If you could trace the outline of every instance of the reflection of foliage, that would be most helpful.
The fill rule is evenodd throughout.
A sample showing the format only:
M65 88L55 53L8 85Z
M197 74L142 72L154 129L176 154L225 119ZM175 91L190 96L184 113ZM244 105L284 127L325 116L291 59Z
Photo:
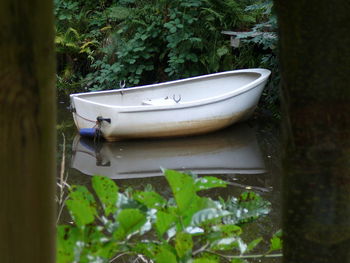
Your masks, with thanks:
M246 244L241 237L242 231L240 225L266 214L270 204L254 193L244 193L237 199L216 201L206 197L200 197L197 192L215 187L226 187L226 182L214 177L204 177L198 178L171 170L164 170L165 176L173 192L173 198L167 200L149 187L142 191L136 191L129 189L123 193L119 192L118 186L111 180L105 177L95 176L92 180L92 185L98 200L84 186L73 186L70 191L69 198L66 203L75 225L58 225L58 262L108 262L113 261L124 255L132 255L150 259L155 262L219 262L221 257L233 262L242 262L246 258L269 256L280 256L280 254L258 255L248 255L263 239L258 238ZM281 249L280 236L276 235L271 240L269 252ZM224 252L235 253L235 255L223 254Z

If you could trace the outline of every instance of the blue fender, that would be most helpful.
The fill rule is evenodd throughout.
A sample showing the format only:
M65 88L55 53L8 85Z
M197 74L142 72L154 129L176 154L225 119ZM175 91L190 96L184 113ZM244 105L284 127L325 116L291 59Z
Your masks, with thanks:
M84 137L99 137L100 135L101 134L99 129L97 128L82 128L80 129L79 130L79 134Z

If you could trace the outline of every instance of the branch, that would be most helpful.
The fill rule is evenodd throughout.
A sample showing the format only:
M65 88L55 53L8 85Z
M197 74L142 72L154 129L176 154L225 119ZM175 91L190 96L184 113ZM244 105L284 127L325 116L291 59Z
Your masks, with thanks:
M264 254L246 255L236 255L238 256L230 255L226 255L222 254L209 250L204 250L201 252L205 252L219 256L229 261L231 259L239 259L256 258L269 258L282 257L283 255L282 253L274 254Z

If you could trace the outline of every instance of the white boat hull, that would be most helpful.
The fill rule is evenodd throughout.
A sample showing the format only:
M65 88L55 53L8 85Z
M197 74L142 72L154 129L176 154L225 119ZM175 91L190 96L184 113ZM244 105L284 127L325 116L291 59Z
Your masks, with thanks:
M104 137L110 141L131 138L180 136L205 133L220 129L247 118L252 114L258 102L271 71L263 69L250 69L233 71L213 74L158 84L120 90L74 94L71 95L71 104L75 111L73 115L78 129L95 127L97 116L109 121L99 121L99 127Z

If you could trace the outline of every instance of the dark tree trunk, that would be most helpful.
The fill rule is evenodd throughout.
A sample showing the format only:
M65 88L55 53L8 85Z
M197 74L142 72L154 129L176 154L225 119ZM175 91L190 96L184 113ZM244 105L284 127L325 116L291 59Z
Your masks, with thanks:
M350 262L349 250L350 246L350 36L350 1L331 1L299 0L294 1L274 0L278 15L280 32L280 56L282 76L284 114L285 148L284 165L285 169L283 195L284 202L283 223L285 237L284 252L284 262L308 263L327 262Z
M0 259L1 263L28 263L55 262L55 227L54 223L55 209L54 203L55 187L55 76L53 36L53 6L52 1L40 0L27 1L11 0L1 0L0 5L0 151L0 171L1 175L0 192Z

